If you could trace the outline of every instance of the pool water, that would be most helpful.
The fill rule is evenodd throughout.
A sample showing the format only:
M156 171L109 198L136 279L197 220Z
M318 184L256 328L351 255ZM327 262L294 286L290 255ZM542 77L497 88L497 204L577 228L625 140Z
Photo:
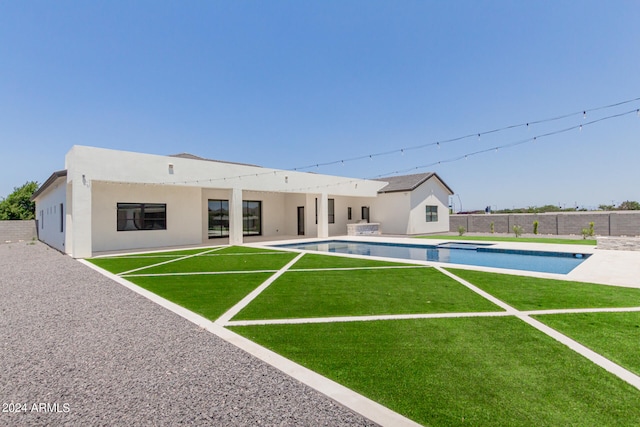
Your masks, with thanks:
M590 254L575 253L511 250L492 248L492 244L475 244L455 242L448 242L436 246L427 245L359 242L333 240L326 241L280 245L276 246L313 251L328 252L393 258L479 266L530 271L564 274L568 273L588 258Z

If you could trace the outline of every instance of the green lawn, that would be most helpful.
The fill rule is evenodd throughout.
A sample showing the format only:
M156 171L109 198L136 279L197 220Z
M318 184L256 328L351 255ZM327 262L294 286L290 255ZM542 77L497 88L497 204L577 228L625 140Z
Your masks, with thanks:
M135 284L207 318L214 321L271 276L271 273L254 273L248 274L240 273L238 274L222 274L212 275L145 277L132 277L127 279Z
M596 240L588 239L575 239L532 237L511 237L506 235L484 236L473 236L465 235L461 236L457 235L429 235L427 236L420 236L416 238L425 239L450 240L479 241L508 242L533 243L562 244L584 245L593 246L597 244Z
M513 317L495 318L474 318L401 320L295 325L279 325L236 327L230 329L352 389L422 424L432 426L472 425L501 426L603 426L607 425L636 426L640 416L640 391L588 361L561 344Z
M202 255L181 260L172 263L155 266L135 273L138 274L163 274L180 272L184 273L197 272L249 271L252 270L277 270L281 268L294 258L296 254L283 252L278 253L274 252L270 253L246 255L213 253L210 255Z
M316 269L339 268L381 267L389 266L412 265L410 264L404 264L400 262L388 262L369 259L345 257L341 256L333 256L318 254L311 254L307 253L291 269Z
M640 376L640 312L620 312L618 313L584 313L547 315L535 316L536 319L550 326L635 373Z
M454 280L429 267L414 267L409 268L367 270L310 272L304 271L289 271L280 277L234 318L235 320L345 316L418 313L504 311Z
M586 283L493 273L459 269L446 269L519 310L533 310L571 308L633 307L640 306L640 289L618 287Z
M468 425L510 426L533 425L619 426L636 425L640 415L640 391L515 317L507 316L284 325L236 326L229 328L418 422L435 426ZM308 253L236 316L235 320L352 316L378 314L439 313L502 311L497 307L434 268L395 263ZM141 270L134 274L174 274L169 276L124 276L124 278L214 321L297 255L291 252L243 247L226 247L213 252ZM458 269L448 270L520 310L563 308L640 306L640 290ZM635 372L639 372L640 315L636 313L603 313L535 316L539 319ZM176 252L90 260L115 273L176 259ZM197 272L217 274L186 274Z
M198 249L175 251L150 253L114 256L88 259L88 261L106 270L116 274L164 262L178 259L183 257L209 251L214 249L213 247L208 249Z

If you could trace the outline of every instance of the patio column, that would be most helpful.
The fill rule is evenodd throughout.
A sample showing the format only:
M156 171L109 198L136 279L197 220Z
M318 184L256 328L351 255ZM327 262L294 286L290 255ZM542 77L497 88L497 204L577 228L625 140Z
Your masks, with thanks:
M319 238L325 238L329 237L328 207L328 193L321 193L317 199L317 203L318 223L317 225L318 235Z
M239 245L243 244L243 221L242 198L242 189L238 188L232 188L229 206L229 245Z

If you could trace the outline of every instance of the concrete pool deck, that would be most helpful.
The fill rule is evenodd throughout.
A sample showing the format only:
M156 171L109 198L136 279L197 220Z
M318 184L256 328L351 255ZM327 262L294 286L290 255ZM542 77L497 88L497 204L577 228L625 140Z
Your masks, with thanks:
M469 240L468 243L490 243L492 248L501 249L552 252L581 253L590 255L586 260L568 274L555 274L456 264L408 260L408 262L426 265L482 271L563 280L580 281L601 284L640 288L640 251L606 250L599 249L595 246L566 244L486 241L481 242ZM443 235L441 239L423 239L408 237L376 236L333 236L327 239L319 239L315 238L303 239L280 240L271 242L259 242L248 244L252 246L262 246L292 244L325 240L341 240L359 242L406 244L431 246L449 242L464 242L464 240L452 240ZM364 258L378 258L363 256L339 254L345 256Z

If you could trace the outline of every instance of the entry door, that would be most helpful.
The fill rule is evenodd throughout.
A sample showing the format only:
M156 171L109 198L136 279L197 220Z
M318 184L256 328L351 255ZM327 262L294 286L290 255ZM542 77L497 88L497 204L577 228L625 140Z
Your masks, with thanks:
M297 221L298 235L304 235L305 233L304 218L304 206L301 206L297 207Z

